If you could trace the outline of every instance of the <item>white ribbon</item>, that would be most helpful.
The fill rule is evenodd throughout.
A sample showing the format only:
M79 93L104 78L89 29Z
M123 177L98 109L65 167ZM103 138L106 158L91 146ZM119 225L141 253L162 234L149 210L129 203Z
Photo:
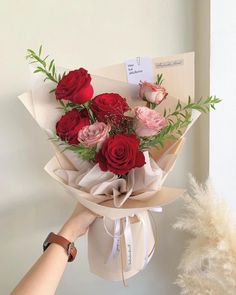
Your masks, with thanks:
M148 240L148 239L146 227L146 223L144 219L142 218L141 217L141 222L143 226L144 234L144 246L145 252L144 263L142 269L144 269L148 263L149 261L149 252L148 245L149 247Z
M153 212L157 212L161 213L163 211L162 207L152 207L154 208L149 208L148 211Z
M113 236L108 230L105 221L105 217L103 218L104 226L105 230L107 234L113 238L112 250L106 262L105 262L106 264L111 262L114 257L119 253L120 249L120 236L121 238L120 229L120 224L121 220L120 219L116 219L114 223L114 232Z
M131 229L129 217L126 217L125 220L126 224L124 232L125 243L126 257L126 264L125 271L129 271L131 268L133 261L133 241Z
M134 247L132 233L131 229L130 218L132 216L129 216L125 217L125 225L123 233L121 233L121 225L122 219L116 219L114 222L114 227L113 234L109 232L106 225L105 218L106 217L103 217L104 227L105 230L108 235L113 238L112 250L106 262L104 263L110 263L114 257L116 257L120 251L120 238L123 234L124 236L126 256L126 262L125 271L129 271L131 268L133 263L134 255ZM139 219L143 226L144 234L144 244L145 254L144 261L142 269L144 269L148 263L151 257L149 257L149 248L148 239L147 226L146 222L144 218L137 215ZM162 212L162 208L160 207L153 207L148 209L149 211L154 212Z

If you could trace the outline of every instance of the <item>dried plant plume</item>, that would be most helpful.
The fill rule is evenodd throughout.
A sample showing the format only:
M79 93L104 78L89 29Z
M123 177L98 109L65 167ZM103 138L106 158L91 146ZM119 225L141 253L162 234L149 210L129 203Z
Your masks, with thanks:
M181 295L236 295L236 228L230 216L229 209L223 200L216 195L209 180L205 185L199 185L192 176L191 179L191 192L184 196L185 208L185 212L184 216L180 217L174 227L175 228L189 233L192 237L189 241L186 249L182 257L179 267L179 274L176 282L181 289Z

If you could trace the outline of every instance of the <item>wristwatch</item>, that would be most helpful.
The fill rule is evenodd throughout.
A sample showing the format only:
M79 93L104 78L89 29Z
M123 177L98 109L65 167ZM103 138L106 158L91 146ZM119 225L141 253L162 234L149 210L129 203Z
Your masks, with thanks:
M55 243L63 247L65 250L68 256L68 262L70 262L74 260L76 256L77 252L77 250L74 245L74 243L69 241L65 238L61 236L57 235L52 232L47 236L47 237L43 244L43 249L44 251L48 248L50 244Z

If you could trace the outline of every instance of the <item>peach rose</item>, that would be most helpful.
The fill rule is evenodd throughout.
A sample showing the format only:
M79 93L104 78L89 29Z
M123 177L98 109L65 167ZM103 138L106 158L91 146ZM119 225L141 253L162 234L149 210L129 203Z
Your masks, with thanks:
M138 106L134 108L135 113L134 126L134 127L136 134L141 137L148 137L153 136L159 133L159 131L167 125L167 120L160 113L155 110L152 110L147 107L144 107Z
M90 147L95 145L98 144L98 148L101 147L102 143L109 137L110 126L109 126L102 122L95 122L94 124L85 126L79 131L78 136L78 141L87 147Z
M158 85L146 82L142 82L138 85L140 86L139 95L142 99L146 99L148 101L152 103L159 104L165 99L168 94L165 88L160 85Z

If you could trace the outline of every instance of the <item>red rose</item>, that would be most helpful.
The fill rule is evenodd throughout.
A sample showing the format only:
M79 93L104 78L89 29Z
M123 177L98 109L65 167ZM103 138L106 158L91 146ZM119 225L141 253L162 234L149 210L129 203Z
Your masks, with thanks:
M93 88L91 84L91 77L87 70L80 68L81 69L71 71L62 78L59 82L55 91L56 98L60 100L61 99L69 100L70 101L74 103L80 104L84 104L84 103L92 98L93 94Z
M78 144L78 133L82 127L83 127L90 124L89 116L87 110L84 109L80 111L76 109L72 109L72 110L68 112L60 118L60 119L56 124L56 133L63 141L67 141L70 144Z
M120 123L123 117L125 112L129 110L129 107L125 99L118 94L114 93L104 93L95 97L92 101L91 105L91 109L95 114L98 121L101 121L105 123L116 124Z
M128 173L132 169L136 167L142 167L145 163L145 159L143 153L139 149L139 139L135 135L131 134L117 134L110 137L104 142L100 151L96 154L95 159L99 164L101 171L110 171L116 174L121 175Z

